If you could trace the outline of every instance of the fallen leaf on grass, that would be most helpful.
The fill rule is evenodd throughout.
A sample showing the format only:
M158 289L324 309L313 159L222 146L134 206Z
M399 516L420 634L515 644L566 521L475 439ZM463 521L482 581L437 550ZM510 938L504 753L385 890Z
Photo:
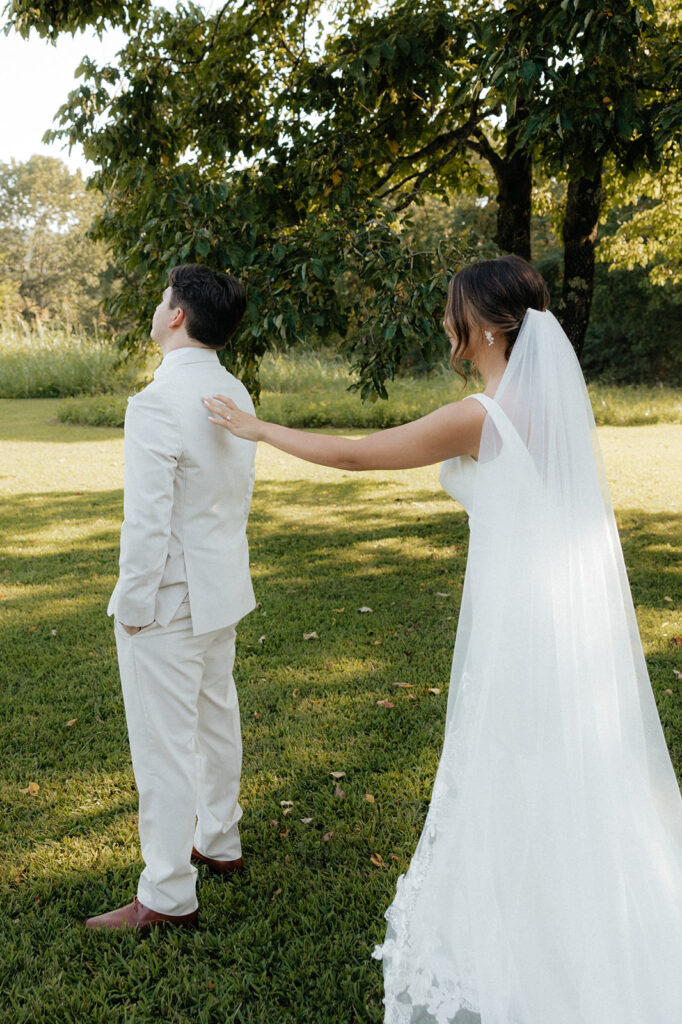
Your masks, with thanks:
M214 982L209 980L207 983L207 988L211 991L215 989L215 984Z
M450 596L450 594L445 592L436 592L436 596L443 597L441 598L446 598Z
M411 693L407 693L406 695L408 699L413 700L417 700L417 696L415 694Z
M671 695L673 694L673 690L671 689L666 689L665 692L666 694Z
M307 825L311 823L312 823L313 819L312 817L307 817L309 818L302 818L300 819L301 823Z
M331 610L333 611L332 612L339 614L344 612L345 610L345 608L335 608Z
M20 788L19 792L33 796L37 795L40 789L40 785L34 782L30 782L27 788L21 789Z
M50 632L52 636L56 636L57 634L57 630L55 629L51 629Z
M322 841L326 843L327 842L331 839L335 832L331 831L322 836Z
M67 721L66 726L67 728L71 728L77 721L77 717Z
M373 611L371 607L367 606L362 606L357 610L361 613L370 613Z
M366 793L363 797L363 801L370 803L375 803L375 798L372 794L368 793Z
M414 685L413 684L405 682L394 682L393 685L397 687L406 688L410 688Z
M280 832L280 838L284 838L288 837L290 829L285 829L284 831Z
M394 703L387 699L383 699L376 702L378 706L389 709L394 708Z
M259 636L258 643L262 645L265 641L266 639L266 635Z
M663 600L672 604L673 600L672 598L668 596L664 596Z
M259 719L260 717L260 713L258 712L254 712L253 715L255 719Z
M346 777L346 771L333 771L328 773L331 777L337 780Z
M345 799L346 795L345 791L340 787L338 783L336 783L334 791L334 797L340 799Z
M682 679L682 672L676 669L673 669L673 673L678 681Z
M385 867L386 865L381 855L377 853L373 853L370 858L372 864L377 867Z
M314 631L307 633L303 633L303 640L319 639L318 633L315 631Z
M292 807L287 807L283 809L283 815L287 815L291 813L292 813L293 809Z
M279 825L279 821L275 819L270 819L270 824L274 827L278 827Z
M282 889L278 888L273 895L271 901L275 901L278 896L282 893Z
M280 806L283 807L288 807L290 808L294 806L294 802L292 801L283 800L281 801L280 802Z
M437 687L429 687L428 689L427 687L427 692L435 695L439 695L441 693L441 689Z

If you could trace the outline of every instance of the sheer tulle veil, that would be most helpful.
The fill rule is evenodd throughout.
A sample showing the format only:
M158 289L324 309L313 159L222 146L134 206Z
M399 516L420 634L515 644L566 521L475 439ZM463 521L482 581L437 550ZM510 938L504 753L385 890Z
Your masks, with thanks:
M408 873L400 879L384 945L375 954L384 960L387 1023L480 1021L484 1024L673 1024L682 1013L682 801L651 690L587 390L573 348L553 314L528 309L494 400L488 399L470 516L470 548L452 672L443 752L425 828Z

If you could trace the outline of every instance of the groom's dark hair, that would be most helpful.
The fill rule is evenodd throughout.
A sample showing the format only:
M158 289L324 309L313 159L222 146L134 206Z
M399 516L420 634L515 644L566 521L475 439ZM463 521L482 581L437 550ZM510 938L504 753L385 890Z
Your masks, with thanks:
M203 264L185 264L174 267L169 274L169 284L171 288L170 308L180 307L184 311L187 334L193 339L215 349L224 347L242 319L246 306L246 291L242 283L227 273L213 270Z

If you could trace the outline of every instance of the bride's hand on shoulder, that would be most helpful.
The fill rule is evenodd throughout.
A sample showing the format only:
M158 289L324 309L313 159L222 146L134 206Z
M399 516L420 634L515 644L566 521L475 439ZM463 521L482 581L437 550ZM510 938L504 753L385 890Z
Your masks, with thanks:
M285 452L310 462L343 470L406 469L429 465L465 453L477 457L485 410L479 402L463 401L452 402L417 420L368 435L359 439L303 431L264 421L239 409L235 402L221 394L202 399L212 422L227 429L236 436L253 441L264 441Z
M261 421L255 416L240 409L233 400L228 397L220 395L202 398L202 402L210 414L208 420L228 430L237 437L252 441L257 441L261 439Z

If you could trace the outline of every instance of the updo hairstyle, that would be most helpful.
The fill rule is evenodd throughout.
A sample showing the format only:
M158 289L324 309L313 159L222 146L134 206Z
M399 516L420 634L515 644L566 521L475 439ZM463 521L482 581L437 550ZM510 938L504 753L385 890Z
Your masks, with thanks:
M461 356L469 345L471 326L489 326L501 332L506 340L505 359L509 359L513 346L528 308L544 311L549 303L549 292L542 276L523 258L513 255L508 255L496 259L480 261L465 266L451 278L444 320L444 329L455 345L451 359L452 366L462 377Z

